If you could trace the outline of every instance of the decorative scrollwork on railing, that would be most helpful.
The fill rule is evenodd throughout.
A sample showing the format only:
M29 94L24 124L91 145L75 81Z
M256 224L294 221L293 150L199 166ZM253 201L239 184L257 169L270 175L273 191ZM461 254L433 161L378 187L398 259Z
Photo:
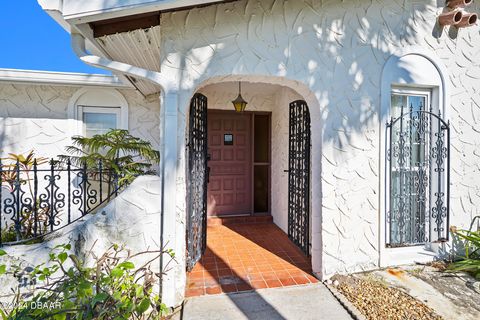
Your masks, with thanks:
M93 168L89 168L85 165L81 168L73 167L69 161L65 167L60 163L52 159L44 167L38 166L36 158L32 163L26 164L17 162L13 164L3 165L0 159L0 183L1 187L0 198L0 244L12 243L21 243L47 234L65 226L77 220L83 216L95 210L101 205L114 198L119 190L117 183L118 177L110 170L106 170L101 163ZM103 194L105 190L108 190L107 195Z
M432 149L432 158L436 160L435 162L437 166L435 170L439 172L443 172L444 171L444 167L443 167L445 159L447 158L448 149L445 145L445 135L441 129L439 132L435 133L436 141L435 145Z
M39 208L42 213L46 218L43 224L43 228L49 228L52 232L55 226L59 226L61 224L60 215L62 210L65 206L65 194L60 192L60 188L57 183L62 177L57 173L55 173L54 163L53 160L50 163L50 173L45 175L44 178L48 183L45 187L45 193L39 195Z
M423 112L419 111L411 111L411 115L410 124L411 127L414 132L413 138L415 143L425 143L428 137L426 133L429 133L430 127L430 119L429 115Z
M444 234L446 230L444 224L445 219L446 221L447 215L447 211L449 209L445 206L444 197L445 197L445 193L441 192L436 192L435 194L436 200L434 205L432 209L432 219L433 217L435 223L434 224L433 231L437 233L438 237L438 238L442 238L443 233Z
M94 205L98 202L97 195L97 190L92 189L92 185L89 179L89 173L85 166L82 170L76 173L76 176L78 180L78 184L79 188L73 191L72 195L72 203L79 205L79 211L81 212L82 216L88 213Z
M385 157L387 165L387 211L386 215L387 245L392 246L414 245L435 241L443 241L448 239L449 213L449 175L450 161L449 157L450 137L449 124L442 119L440 114L435 114L429 111L417 110L410 108L410 112L401 114L398 118L393 119L387 123L387 144Z
M13 179L9 183L10 197L5 199L4 202L5 209L4 210L6 215L10 215L10 217L7 221L11 221L13 229L18 233L24 232L25 229L29 229L31 225L24 223L29 215L32 213L32 206L33 200L25 196L26 193L22 187L26 185L27 181L23 180L20 173L19 165L18 160L15 169L11 170Z

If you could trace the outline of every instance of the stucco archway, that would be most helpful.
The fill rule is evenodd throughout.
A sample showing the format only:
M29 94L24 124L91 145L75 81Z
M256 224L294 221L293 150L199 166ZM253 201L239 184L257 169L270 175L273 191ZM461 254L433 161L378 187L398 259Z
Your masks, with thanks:
M231 84L233 88L239 88L234 85L240 81L247 87L250 85L261 87L271 87L288 92L287 97L292 101L298 99L305 100L309 108L311 120L311 141L312 145L311 154L311 185L310 192L311 206L310 210L311 214L311 259L313 272L321 278L322 272L322 240L321 227L322 223L321 206L321 162L322 130L320 110L320 105L316 96L306 85L300 82L282 77L269 76L243 75L230 75L209 78L198 85L195 90L191 92L190 97L197 93L204 93L208 98L214 88L222 85ZM179 112L185 115L183 138L188 137L189 102L183 106L185 108ZM242 89L242 93L248 100L252 101L247 91ZM288 103L283 109L288 120ZM185 169L186 174L185 179L188 179L188 167L186 164ZM227 101L231 94L221 98ZM229 102L222 109L230 108ZM214 107L209 101L209 108ZM272 131L276 130L273 123ZM285 225L279 225L284 229ZM287 215L286 211L281 214ZM180 150L186 150L181 147Z

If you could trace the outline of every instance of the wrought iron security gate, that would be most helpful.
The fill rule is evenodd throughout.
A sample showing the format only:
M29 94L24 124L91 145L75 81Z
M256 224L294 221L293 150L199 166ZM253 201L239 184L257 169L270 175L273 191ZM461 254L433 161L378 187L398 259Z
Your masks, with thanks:
M208 143L207 136L207 98L203 95L198 93L191 99L190 109L188 151L189 163L187 174L188 178L187 229L186 235L187 247L187 270L190 271L200 259L206 248L206 229L207 207L207 147Z
M449 199L450 189L449 185L450 157L450 131L449 124L443 120L440 113L436 114L431 111L417 110L401 107L401 115L387 123L386 176L386 207L388 211L386 219L386 240L387 246L393 247L413 245L419 245L429 242L448 241L449 235Z
M309 226L310 222L310 151L311 144L310 121L310 116L308 107L305 101L299 100L290 103L289 122L289 182L288 189L289 193L288 204L288 237L307 255L309 255L310 243L310 230Z

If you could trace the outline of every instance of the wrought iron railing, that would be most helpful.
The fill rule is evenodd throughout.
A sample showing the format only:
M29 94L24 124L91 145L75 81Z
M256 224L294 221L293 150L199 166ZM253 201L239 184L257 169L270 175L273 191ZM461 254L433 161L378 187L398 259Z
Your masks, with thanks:
M18 161L12 164L2 164L0 159L0 245L24 243L38 239L50 233L66 226L94 211L117 195L122 185L119 184L119 177L113 170L104 168L103 163L99 162L96 166L90 168L85 165L78 167L74 166L70 161L62 162L52 159L50 161L41 163L36 159L30 164L24 164Z

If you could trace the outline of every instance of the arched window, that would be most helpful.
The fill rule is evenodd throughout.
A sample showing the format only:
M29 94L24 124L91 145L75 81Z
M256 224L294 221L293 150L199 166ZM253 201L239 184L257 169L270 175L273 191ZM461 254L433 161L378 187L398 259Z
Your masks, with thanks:
M382 77L381 110L382 122L387 124L382 131L382 137L385 142L384 157L384 202L382 206L384 225L383 242L386 247L427 246L431 243L448 240L449 178L449 163L448 152L450 135L448 122L446 121L448 101L446 78L446 71L442 64L434 54L418 48L407 48L391 56L384 66Z
M69 118L74 120L75 124L72 129L72 135L80 135L90 137L96 134L101 134L106 132L111 129L128 129L128 104L125 98L116 89L96 89L82 88L73 95L69 103L68 110Z

